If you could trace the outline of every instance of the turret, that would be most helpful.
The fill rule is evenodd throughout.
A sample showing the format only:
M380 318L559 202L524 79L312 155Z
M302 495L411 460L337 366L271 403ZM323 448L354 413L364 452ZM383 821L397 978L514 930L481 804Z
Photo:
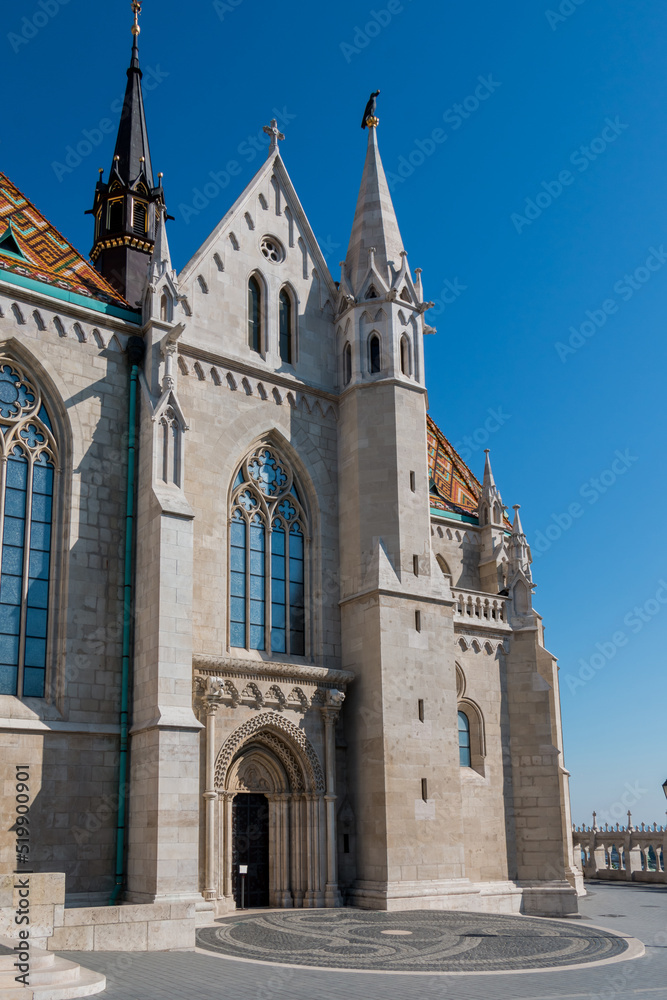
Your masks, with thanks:
M485 449L486 459L481 493L479 499L479 523L481 528L480 575L480 583L482 590L491 593L497 593L506 587L507 555L504 541L505 535L504 512L505 511L500 492L495 482L491 465L489 449Z
M140 0L133 0L134 22L132 28L133 40L131 60L127 73L127 84L113 158L107 182L102 181L102 169L96 187L93 206L89 213L95 218L94 241L90 256L98 271L134 306L141 305L146 286L149 262L154 246L154 234L159 210L165 205L160 173L156 187L154 182L144 109L138 50Z
M519 515L519 505L514 505L515 517L509 542L508 588L509 594L512 599L511 622L516 629L523 626L534 627L535 623L532 608L532 592L535 586L532 581L531 566L532 558Z

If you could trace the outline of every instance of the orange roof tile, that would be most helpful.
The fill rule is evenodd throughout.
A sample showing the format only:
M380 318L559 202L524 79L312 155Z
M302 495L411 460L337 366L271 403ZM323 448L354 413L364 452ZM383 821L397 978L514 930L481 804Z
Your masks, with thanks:
M0 172L0 269L70 292L100 301L124 310L133 310L130 305L61 234L36 208L33 204L9 179L5 174ZM21 254L11 253L1 242L11 234Z

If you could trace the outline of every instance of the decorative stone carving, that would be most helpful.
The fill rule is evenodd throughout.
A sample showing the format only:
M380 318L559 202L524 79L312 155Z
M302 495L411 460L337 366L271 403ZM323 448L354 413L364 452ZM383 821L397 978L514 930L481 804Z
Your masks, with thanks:
M251 760L242 765L238 772L236 780L236 786L237 790L253 792L264 792L273 790L273 784L270 780L266 771L257 761Z
M261 708L265 702L263 696L257 685L253 682L249 682L242 691L241 696L241 700L253 703L256 708Z
M248 720L231 734L222 746L217 758L215 770L215 789L224 789L230 764L238 750L253 737L259 742L265 742L283 753L295 751L311 790L319 792L324 791L325 785L322 767L315 751L305 734L292 723L277 713L265 712Z

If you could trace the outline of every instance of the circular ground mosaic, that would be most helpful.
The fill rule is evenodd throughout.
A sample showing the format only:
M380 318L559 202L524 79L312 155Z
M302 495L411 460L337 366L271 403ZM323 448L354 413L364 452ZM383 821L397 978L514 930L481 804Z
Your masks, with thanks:
M197 934L198 946L235 958L303 966L401 972L473 972L516 971L544 968L550 969L611 959L622 955L628 948L627 941L611 932L578 924L514 916L449 912L415 911L392 913L343 908L328 910L287 910L238 914L217 921L215 926L200 929Z

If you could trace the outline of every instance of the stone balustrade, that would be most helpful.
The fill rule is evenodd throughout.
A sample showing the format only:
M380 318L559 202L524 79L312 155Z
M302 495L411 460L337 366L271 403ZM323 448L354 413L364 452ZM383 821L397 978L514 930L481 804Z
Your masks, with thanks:
M481 626L487 625L496 628L509 628L507 610L506 606L510 598L499 596L494 596L481 592L451 588L454 600L454 616L456 620L467 620Z
M631 814L629 811L626 826L604 824L604 828L597 825L596 813L593 813L593 826L573 826L572 832L575 862L583 872L584 878L657 883L667 884L667 873L665 869L665 858L667 854L667 825L649 824L642 823L638 826L633 826Z

